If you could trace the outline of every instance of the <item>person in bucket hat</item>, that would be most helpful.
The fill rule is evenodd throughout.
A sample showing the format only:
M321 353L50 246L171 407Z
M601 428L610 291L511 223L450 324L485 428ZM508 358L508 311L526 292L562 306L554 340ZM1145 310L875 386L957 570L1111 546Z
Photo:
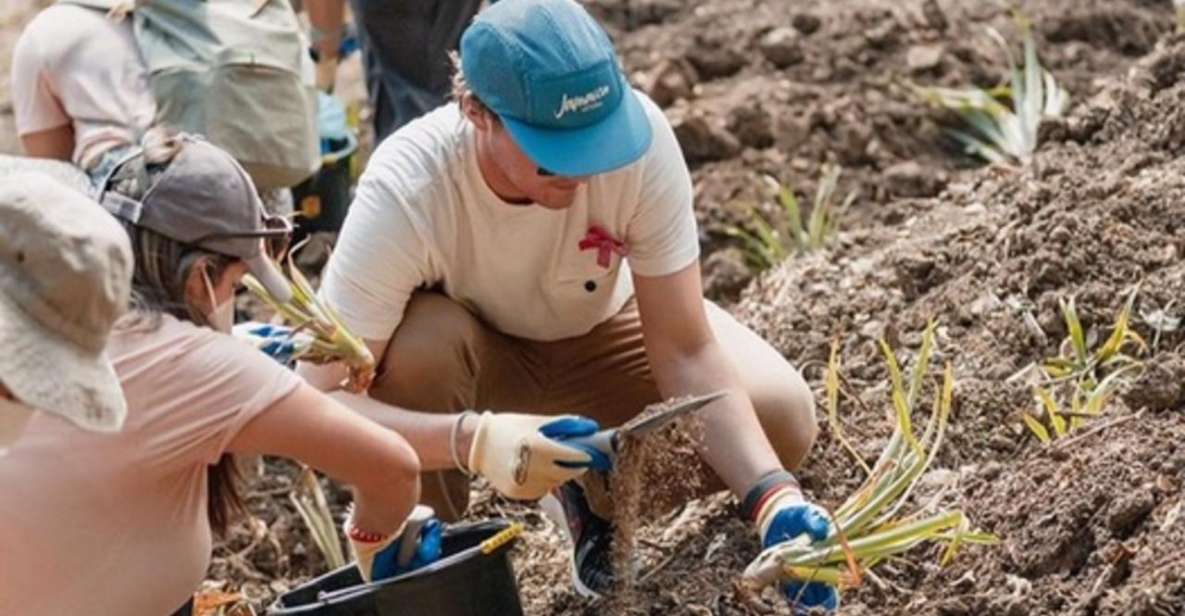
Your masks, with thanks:
M440 511L462 514L469 488L465 473L483 475L502 495L528 500L553 492L575 536L576 589L594 595L613 584L610 562L611 524L588 505L594 481L576 481L591 457L564 443L594 422L617 426L660 399L725 390L731 394L704 408L704 459L767 544L830 532L828 519L806 501L791 472L801 464L817 435L812 393L798 372L771 346L703 296L690 174L670 125L658 105L629 85L607 33L573 0L502 0L479 13L462 35L454 101L405 126L383 141L370 160L323 278L322 295L383 360L369 396L351 403L411 439L427 469L443 469L423 476L425 498ZM343 378L339 368L301 366L309 381L331 389ZM833 608L838 598L830 587L818 587L810 603ZM597 421L561 419L566 413L579 413ZM398 408L432 411L433 415L406 413Z
M126 413L126 404L116 376L104 351L112 325L126 310L130 292L132 257L128 239L120 227L88 198L43 174L26 172L6 176L0 184L0 346L6 350L0 354L0 455L19 435L35 410L60 416L89 431L112 432L121 429Z
M287 238L288 228L266 216L250 180L232 157L202 140L153 129L103 184L99 203L83 203L77 215L80 225L96 219L93 234L109 232L114 219L123 223L124 243L106 259L120 257L125 265L133 263L130 310L116 322L104 348L128 407L122 432L93 434L36 414L0 466L0 614L171 614L188 602L206 574L211 558L212 534L222 532L243 508L235 454L280 456L303 462L354 488L355 503L346 525L363 578L397 571L371 568L387 550L399 550L401 529L418 499L419 460L405 439L337 403L264 354L230 335L235 287L248 270L279 295L288 288L267 253ZM36 271L41 289L58 289L58 281L79 283L82 273ZM107 240L80 232L70 240L91 257ZM98 263L78 259L62 261L65 271L98 269ZM69 364L54 365L58 378L43 377L43 385L69 381ZM59 291L61 303L84 301L81 289ZM3 359L31 366L40 362L19 346L16 360ZM112 282L112 305L128 299ZM67 320L46 326L66 331ZM8 264L9 244L0 247Z

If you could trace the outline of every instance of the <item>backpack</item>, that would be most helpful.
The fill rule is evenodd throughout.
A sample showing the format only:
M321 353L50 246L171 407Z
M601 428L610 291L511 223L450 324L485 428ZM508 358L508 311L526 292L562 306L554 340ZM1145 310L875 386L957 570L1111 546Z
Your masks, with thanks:
M316 92L311 77L311 63L297 17L288 0L140 0L132 11L135 39L147 68L148 82L157 106L155 123L202 136L231 154L246 169L260 190L293 186L308 178L321 167L320 143L316 124ZM59 0L102 10L111 8L114 0Z

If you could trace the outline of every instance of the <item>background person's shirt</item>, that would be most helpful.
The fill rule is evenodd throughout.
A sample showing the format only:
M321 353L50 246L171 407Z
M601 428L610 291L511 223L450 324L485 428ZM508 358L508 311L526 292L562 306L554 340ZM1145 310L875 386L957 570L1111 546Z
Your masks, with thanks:
M74 128L75 144L72 161L85 169L97 161L99 155L113 147L137 142L140 134L150 126L156 109L147 81L144 64L133 36L131 16L117 24L99 10L67 4L57 4L44 9L24 29L14 48L12 63L12 93L17 133L21 136L70 125Z
M690 178L680 149L668 122L655 104L640 94L652 127L653 143L643 158L624 168L594 177L578 189L573 206L562 210L506 203L491 191L481 175L475 152L474 129L452 102L400 129L381 144L368 163L326 273L321 292L355 333L370 340L388 340L400 323L409 295L418 288L437 287L500 331L518 337L544 341L580 336L618 312L633 293L631 270L643 276L662 276L676 272L696 262L699 252ZM626 260L612 253L608 268L599 265L597 249L581 250L579 244L596 224L629 246Z
M111 434L87 432L55 416L39 412L0 464L0 614L123 616L172 614L191 596L205 576L211 558L212 540L207 514L207 468L216 463L245 424L295 390L302 381L296 375L254 349L228 336L165 316L161 328L153 331L118 323L107 348L130 407L122 432ZM70 378L66 373L46 378Z

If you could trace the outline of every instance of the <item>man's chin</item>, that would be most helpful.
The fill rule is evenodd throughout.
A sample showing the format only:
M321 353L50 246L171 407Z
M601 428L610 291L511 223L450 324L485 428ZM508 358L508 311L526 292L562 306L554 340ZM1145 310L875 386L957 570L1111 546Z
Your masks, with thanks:
M547 209L558 210L566 209L572 206L575 200L576 195L576 191L563 194L551 194L535 200L537 204Z

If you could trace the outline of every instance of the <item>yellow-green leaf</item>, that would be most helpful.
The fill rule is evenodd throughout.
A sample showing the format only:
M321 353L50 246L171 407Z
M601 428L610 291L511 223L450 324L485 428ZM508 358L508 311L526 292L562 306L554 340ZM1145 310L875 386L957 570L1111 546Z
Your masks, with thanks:
M1089 358L1084 332L1076 310L1075 300L1071 297L1068 302L1059 301L1076 360L1081 364L1086 364Z
M872 475L872 470L857 452L847 439L843 431L838 415L839 379L840 362L839 351L839 340L837 337L832 343L825 382L825 386L828 408L828 420L833 433L844 448L868 475Z
M908 402L911 408L916 404L922 388L926 374L928 373L937 324L935 320L930 320L922 336L921 344L911 378Z
M1049 444L1051 441L1050 436L1046 428L1035 418L1030 415L1027 412L1022 415L1022 417L1026 425L1033 434L1044 444Z
M1065 420L1061 416L1057 405L1051 395L1046 389L1038 387L1035 391L1036 395L1049 419L1049 421L1053 428L1055 438L1062 438L1067 432L1067 428Z
M1111 335L1103 346L1099 351L1096 357L1096 362L1104 362L1120 351L1124 343L1128 340L1130 315L1129 308L1124 308L1119 315L1113 328Z

